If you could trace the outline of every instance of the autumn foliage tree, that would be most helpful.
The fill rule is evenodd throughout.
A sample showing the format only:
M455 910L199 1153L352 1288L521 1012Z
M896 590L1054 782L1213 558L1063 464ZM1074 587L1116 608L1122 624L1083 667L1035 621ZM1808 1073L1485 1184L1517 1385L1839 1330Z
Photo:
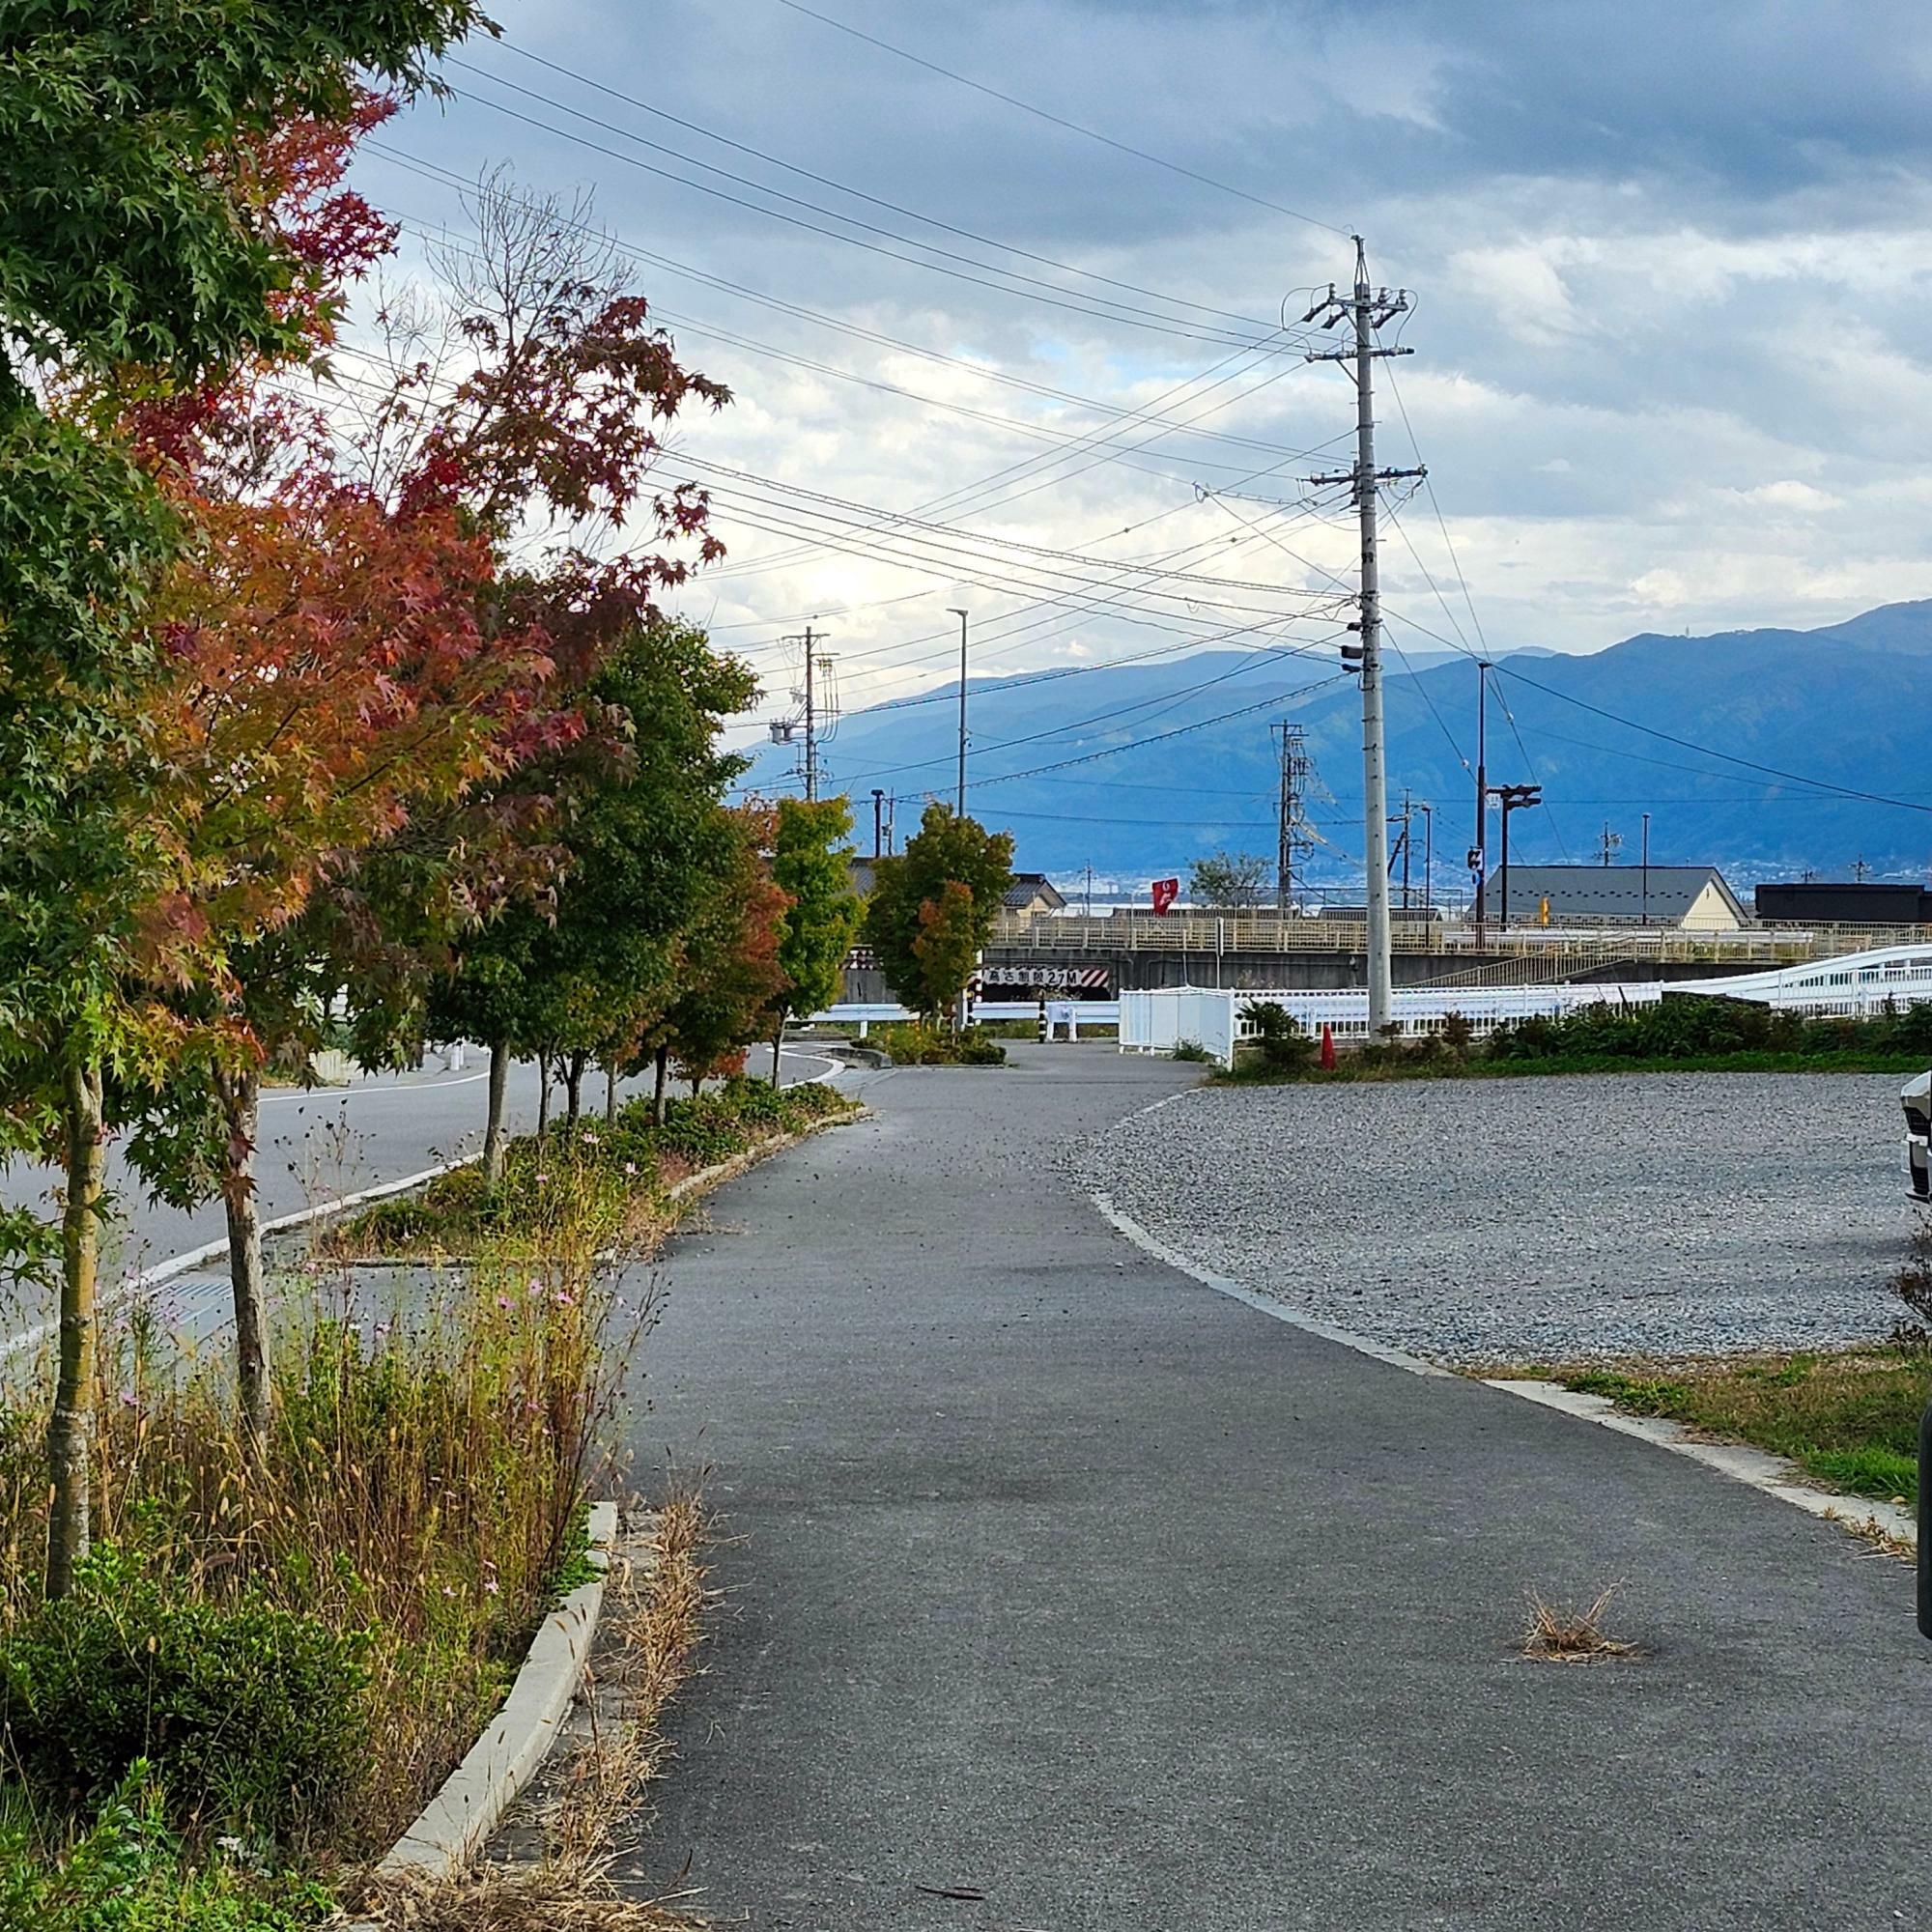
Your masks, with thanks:
M324 0L299 8L248 0L131 12L119 0L20 0L0 24L0 137L9 160L0 218L0 1096L9 1145L57 1157L64 1168L59 1371L49 1433L51 1508L45 1588L64 1595L89 1541L95 1300L105 1133L118 1083L166 1062L171 1021L150 989L192 973L197 934L153 913L183 888L188 862L167 818L150 809L166 773L154 749L151 697L173 677L163 638L143 623L184 526L132 454L118 413L61 414L63 398L131 373L157 398L206 381L242 358L301 354L303 256L265 208L252 161L262 142L290 119L344 120L354 111L358 69L409 87L425 79L425 62L477 19L469 0Z

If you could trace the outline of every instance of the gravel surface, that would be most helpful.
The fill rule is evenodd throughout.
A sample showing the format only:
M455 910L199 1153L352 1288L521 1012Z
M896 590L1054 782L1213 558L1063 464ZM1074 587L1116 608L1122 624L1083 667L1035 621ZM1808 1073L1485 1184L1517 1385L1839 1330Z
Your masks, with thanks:
M1456 1361L1534 1360L1840 1344L1886 1335L1904 1311L1886 1288L1914 1220L1902 1171L1897 1076L1686 1074L1599 1076L1196 1090L1080 1144L1071 1157L1077 1179L1195 1261L1308 1313L1381 1341Z

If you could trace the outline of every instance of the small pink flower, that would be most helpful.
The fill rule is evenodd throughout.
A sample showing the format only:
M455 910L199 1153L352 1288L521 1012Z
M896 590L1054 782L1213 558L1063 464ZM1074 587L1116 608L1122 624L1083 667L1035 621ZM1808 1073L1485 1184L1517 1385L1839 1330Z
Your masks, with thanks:
M601 1144L599 1136L593 1132L586 1130L582 1135L582 1144L593 1147Z
M554 1298L557 1305L566 1307L575 1305L575 1297L566 1291L559 1288L555 1293Z
M123 1406L130 1408L138 1406L138 1397L133 1390L124 1390L120 1396L120 1402Z
M625 1161L624 1166L624 1172L627 1177L635 1177L639 1171L636 1163L632 1161Z
M508 1311L513 1305L511 1298L504 1294L498 1294L496 1299L497 1308Z
M455 1588L448 1584L441 1585L441 1593L447 1598L454 1598L457 1594Z
M487 1594L495 1595L498 1594L499 1586L496 1578L492 1577L485 1580L484 1589Z
M536 1184L541 1185L546 1183L548 1179L547 1173L541 1172L537 1172L534 1177Z

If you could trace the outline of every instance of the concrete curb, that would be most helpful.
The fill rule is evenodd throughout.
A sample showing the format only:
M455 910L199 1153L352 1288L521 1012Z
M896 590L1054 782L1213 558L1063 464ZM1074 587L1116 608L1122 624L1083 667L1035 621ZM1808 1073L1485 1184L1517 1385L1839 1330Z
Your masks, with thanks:
M480 1154L440 1164L393 1180L382 1182L261 1223L261 1233L265 1237L313 1224L368 1204L399 1195L477 1161ZM225 1238L186 1252L128 1277L100 1295L102 1311L114 1300L159 1285L226 1256L230 1245ZM44 1322L10 1337L0 1347L0 1361L53 1338L58 1332L58 1320Z
M1608 1398L1563 1388L1560 1384L1533 1378L1483 1378L1487 1386L1689 1458L1727 1477L1854 1532L1878 1534L1917 1549L1917 1523L1912 1510L1895 1504L1825 1492L1810 1486L1796 1463L1749 1446L1704 1440L1680 1424L1664 1418L1635 1416L1618 1410Z
M1917 1549L1917 1524L1913 1511L1897 1505L1826 1492L1810 1486L1793 1463L1750 1447L1704 1440L1673 1421L1625 1414L1606 1398L1575 1392L1537 1378L1465 1378L1499 1393L1529 1401L1577 1420L1615 1431L1699 1463L1708 1468L1856 1534L1876 1535ZM1422 1357L1321 1321L1205 1268L1156 1237L1122 1210L1104 1193L1091 1192L1092 1204L1129 1241L1172 1268L1271 1318L1407 1373L1432 1377L1453 1377L1460 1373ZM1165 1098L1141 1113L1168 1104Z
M618 1521L615 1504L592 1504L589 1517L589 1561L601 1574L574 1591L543 1622L497 1715L421 1814L376 1868L383 1874L444 1877L466 1864L496 1829L511 1803L524 1791L552 1747L579 1687L603 1605L606 1571Z

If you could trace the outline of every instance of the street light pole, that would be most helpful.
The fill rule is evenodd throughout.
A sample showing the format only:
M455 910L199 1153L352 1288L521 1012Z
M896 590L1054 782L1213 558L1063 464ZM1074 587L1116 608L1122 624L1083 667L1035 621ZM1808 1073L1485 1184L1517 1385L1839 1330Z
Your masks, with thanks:
M1510 816L1518 810L1541 805L1541 786L1531 784L1506 784L1492 788L1492 795L1497 798L1501 809L1501 851L1500 883L1501 900L1499 929L1506 931L1509 926L1509 909L1508 890Z
M1647 926L1648 923L1647 904L1648 899L1649 834L1651 814L1647 811L1641 814L1642 827L1641 843L1641 915L1640 923Z
M963 818L965 810L968 735L967 688L968 611L955 607L949 607L950 612L960 618L960 664L959 676L957 771L955 801L955 815Z

